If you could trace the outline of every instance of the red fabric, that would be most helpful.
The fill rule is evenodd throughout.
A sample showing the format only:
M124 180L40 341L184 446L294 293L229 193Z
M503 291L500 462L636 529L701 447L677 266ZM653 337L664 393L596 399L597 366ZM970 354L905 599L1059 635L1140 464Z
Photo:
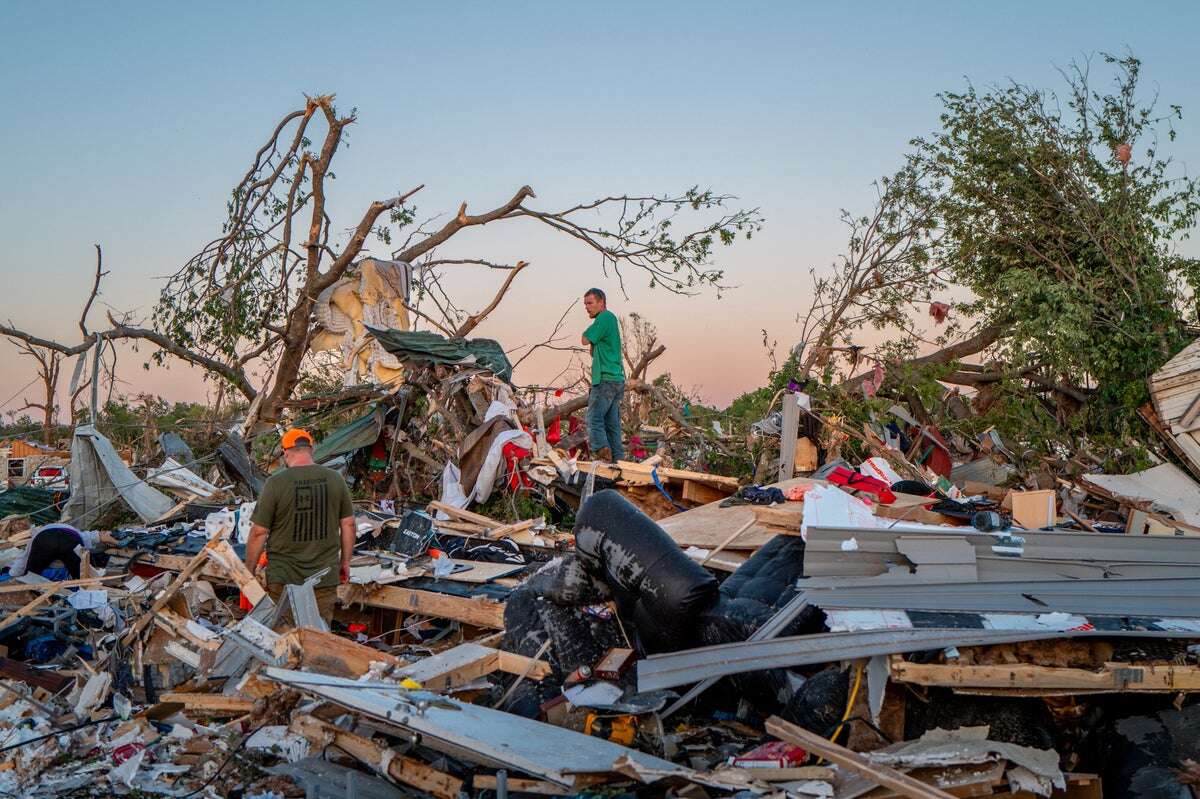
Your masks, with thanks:
M939 325L945 322L951 309L949 304L941 302L933 302L930 306L930 314Z
M502 454L509 476L508 484L510 489L515 490L521 486L530 487L532 483L529 478L519 470L519 461L532 455L530 450L516 445L511 441L503 445Z
M889 485L881 480L852 470L846 467L837 467L826 478L835 485L845 486L853 490L866 492L876 496L880 504L892 504L896 498Z

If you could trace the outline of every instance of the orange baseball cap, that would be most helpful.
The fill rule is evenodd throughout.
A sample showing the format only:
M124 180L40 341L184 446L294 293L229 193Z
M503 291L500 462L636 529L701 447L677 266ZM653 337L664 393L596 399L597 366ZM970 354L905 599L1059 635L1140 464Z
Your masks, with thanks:
M281 440L282 449L287 450L293 448L299 444L310 447L313 446L313 438L310 433L302 429L296 428L291 428L284 433Z

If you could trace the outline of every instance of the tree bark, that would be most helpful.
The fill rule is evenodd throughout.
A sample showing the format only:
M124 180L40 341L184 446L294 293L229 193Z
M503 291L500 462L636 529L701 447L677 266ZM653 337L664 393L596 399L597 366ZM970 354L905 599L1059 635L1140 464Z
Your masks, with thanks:
M1002 338L1008 326L996 323L984 327L972 336L935 352L906 361L901 365L916 366L950 363L981 352ZM840 383L841 388L848 391L856 390L872 376L872 372L866 372Z

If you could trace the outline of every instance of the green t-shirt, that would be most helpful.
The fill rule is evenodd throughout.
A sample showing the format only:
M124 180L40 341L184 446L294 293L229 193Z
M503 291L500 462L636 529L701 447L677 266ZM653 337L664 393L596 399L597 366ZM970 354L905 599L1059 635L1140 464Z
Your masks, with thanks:
M252 515L253 522L269 529L266 550L268 555L267 578L269 583L300 584L309 576L327 567L331 570L322 580L319 587L337 586L339 582L340 546L340 520L354 515L349 489L341 475L329 468L317 464L279 470L268 479Z
M592 369L591 380L593 386L606 381L623 381L625 377L623 368L620 335L617 317L611 311L605 310L599 313L583 335L592 345Z

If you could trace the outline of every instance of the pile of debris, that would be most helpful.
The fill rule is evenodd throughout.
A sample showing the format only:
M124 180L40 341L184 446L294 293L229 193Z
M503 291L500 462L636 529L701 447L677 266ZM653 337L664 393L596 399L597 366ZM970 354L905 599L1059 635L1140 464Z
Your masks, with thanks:
M83 556L79 579L55 571L0 580L0 792L19 795L295 796L317 794L456 797L462 794L861 796L1181 796L1200 781L1200 536L1200 490L1184 470L1165 462L1137 474L1032 475L1009 462L1012 449L990 433L966 449L915 423L869 425L861 434L874 455L856 465L837 457L837 437L850 433L793 391L764 434L780 437L777 482L750 486L707 472L671 468L661 453L641 462L597 463L565 444L563 408L528 407L512 391L499 345L377 331L404 370L403 383L367 396L368 414L322 438L316 459L343 467L373 499L358 503L356 551L332 621L319 614L312 579L272 600L243 564L250 515L263 475L235 435L203 459L165 438L162 464L139 477L93 426L75 430L63 520L89 529L120 516L107 557ZM0 565L15 562L56 505L34 508L25 494L0 527ZM1189 435L1191 409L1166 410L1175 438ZM514 500L509 519L479 512L496 493Z

